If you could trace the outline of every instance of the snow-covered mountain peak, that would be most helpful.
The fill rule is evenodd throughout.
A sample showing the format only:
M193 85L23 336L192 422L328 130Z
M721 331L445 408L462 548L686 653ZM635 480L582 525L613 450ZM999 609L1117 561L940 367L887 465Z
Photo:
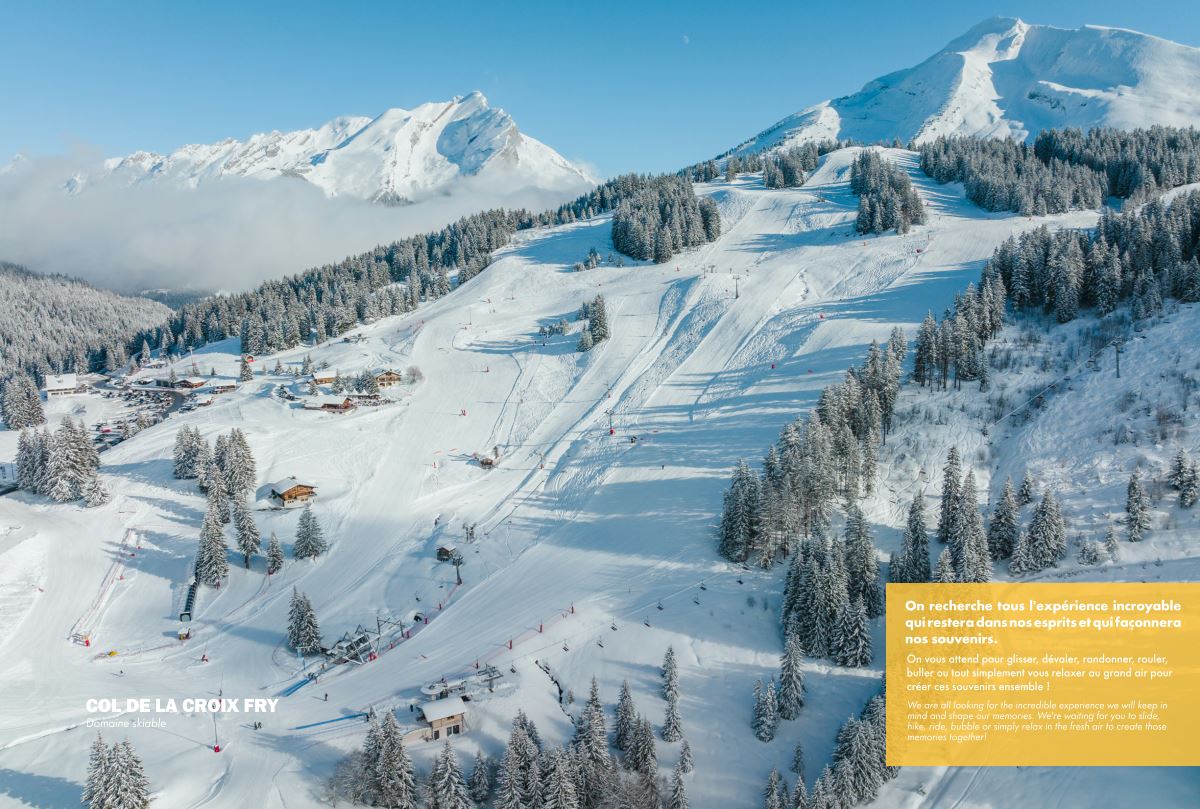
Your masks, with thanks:
M1067 29L1030 24L1015 18L994 17L979 23L919 65L876 78L854 94L815 104L787 118L736 148L737 153L830 138L850 138L867 142L899 140L921 142L945 135L1030 139L1047 127L1104 127L1133 128L1158 124L1180 126L1200 125L1200 100L1189 90L1200 81L1200 50L1126 29L1095 26Z
M489 190L504 193L528 188L574 194L595 183L595 179L544 144L520 133L514 120L501 109L491 107L482 93L477 91L442 102L427 102L412 109L390 108L375 117L340 116L314 129L258 134L241 141L232 137L213 144L188 144L167 155L141 151L105 162L104 174L130 183L165 179L191 187L218 177L237 176L267 179L282 176L300 177L314 184L330 196L347 196L396 204L452 192L460 179L480 176Z

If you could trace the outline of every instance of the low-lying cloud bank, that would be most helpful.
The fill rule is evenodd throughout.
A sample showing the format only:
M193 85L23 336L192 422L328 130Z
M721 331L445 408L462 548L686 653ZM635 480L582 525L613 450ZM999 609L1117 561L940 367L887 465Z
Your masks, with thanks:
M439 228L464 215L493 207L540 209L552 207L575 195L532 189L498 195L472 178L464 178L452 194L401 207L388 207L359 200L326 198L320 190L297 178L279 178L265 181L233 177L210 181L192 189L154 181L130 186L111 181L85 182L77 194L65 191L64 180L80 174L83 166L96 166L95 160L77 155L18 161L0 172L0 259L21 263L38 272L70 274L101 286L128 293L151 288L242 291L268 279L278 278L371 249L376 245Z

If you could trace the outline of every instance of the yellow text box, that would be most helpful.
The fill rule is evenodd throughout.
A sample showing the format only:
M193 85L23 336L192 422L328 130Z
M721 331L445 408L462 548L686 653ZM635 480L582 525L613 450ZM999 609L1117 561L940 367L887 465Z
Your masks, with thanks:
M1200 725L1200 584L1004 583L984 584L887 584L887 763L892 766L1200 766L1197 730Z

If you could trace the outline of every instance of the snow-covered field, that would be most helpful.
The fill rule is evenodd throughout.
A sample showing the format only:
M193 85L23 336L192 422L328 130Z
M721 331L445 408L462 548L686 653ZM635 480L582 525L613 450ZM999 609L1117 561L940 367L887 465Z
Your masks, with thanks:
M260 376L208 407L174 417L104 454L102 473L115 494L111 504L93 511L11 494L0 503L0 806L77 806L90 742L85 701L91 697L275 697L302 677L302 663L282 647L288 600L294 585L312 598L327 643L384 612L407 620L419 610L430 622L365 667L338 667L280 701L259 732L238 715L172 715L162 727L120 729L141 753L161 807L315 807L334 762L363 741L363 724L355 719L298 730L300 726L394 705L406 721L423 684L491 662L504 674L495 691L472 702L471 729L454 743L464 762L480 747L498 757L517 708L525 710L552 744L569 738L574 709L554 684L582 698L593 675L611 708L622 680L630 681L638 708L659 725L665 706L658 693L658 665L668 644L679 656L682 719L697 764L688 789L698 809L756 806L770 768L787 771L795 741L803 739L810 784L831 754L837 727L880 687L880 666L852 671L809 660L805 711L768 745L754 740L749 723L752 684L776 670L781 649L777 619L781 572L747 572L718 560L712 528L730 467L741 457L759 458L784 423L811 404L820 389L862 358L868 342L948 306L1002 239L1027 227L1091 225L1094 212L1032 219L979 211L953 186L935 186L917 170L914 154L891 149L930 204L929 224L909 234L862 238L852 232L856 200L846 185L854 149L830 154L805 188L766 191L757 177L700 187L722 207L723 237L668 263L571 271L590 249L611 250L609 218L521 233L480 277L418 311L359 328L361 343L332 342L279 355L285 365L298 366L305 355L340 371L418 366L424 381L388 392L395 403L342 415L315 413L270 394L283 379ZM196 425L209 439L236 426L245 432L259 464L259 527L284 541L290 561L268 581L261 557L248 572L232 556L228 585L199 594L191 641L179 643L177 620L205 504L193 482L172 480L170 455L176 429ZM1154 789L1155 806L1194 806L1198 778L1190 770L1014 770L906 771L880 796L877 806L930 806L1095 805ZM1126 477L1135 447L1122 449L1103 469L1086 469L1087 450L1060 458L1061 446L1087 447L1094 423L1078 424L1064 396L1027 423L991 430L994 445L976 467L984 486L1026 467L1068 493L1068 509L1091 527ZM911 414L889 446L907 448L906 458L884 453L885 478L871 510L881 548L892 548L917 467L936 477L946 446L956 441L972 461L984 448L966 414L945 433ZM290 560L298 512L267 509L269 483L294 474L319 486L316 512L332 547L315 563ZM1090 576L1196 578L1200 569L1182 560L1148 572L1154 557L1185 556L1181 529L1128 556L1125 566L1087 570ZM606 297L612 338L588 354L575 353L579 304L599 293ZM1157 339L1182 344L1197 315L1189 310L1130 345L1122 369ZM198 361L226 376L236 371L235 343L206 347ZM433 551L441 541L457 541L465 557L462 587ZM1102 373L1075 376L1082 396L1117 395ZM82 618L95 629L91 648L73 644L68 636ZM564 317L573 333L541 339L537 328ZM664 773L675 763L679 745L657 742ZM1152 364L1143 361L1126 384L1148 384ZM436 745L415 746L415 758L426 770ZM485 471L472 456L499 452L497 468ZM919 409L922 392L907 392L900 410ZM475 525L475 542L464 543L464 525ZM1142 448L1157 464L1167 451ZM130 529L134 546L117 550Z

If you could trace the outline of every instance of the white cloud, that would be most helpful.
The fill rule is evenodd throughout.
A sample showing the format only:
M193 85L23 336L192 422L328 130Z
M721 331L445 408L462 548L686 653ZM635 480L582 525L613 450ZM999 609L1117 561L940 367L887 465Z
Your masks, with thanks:
M410 235L436 229L468 213L494 207L523 207L534 211L557 205L571 194L529 190L500 195L466 180L454 195L425 201L413 206L391 208L351 199L329 199L303 180L287 178L265 181L228 177L190 190L159 182L120 187L114 183L91 183L74 195L63 190L63 182L96 161L93 155L79 155L19 161L0 174L0 259L17 262L43 273L62 272L123 292L149 288L245 290L266 279L279 278Z

